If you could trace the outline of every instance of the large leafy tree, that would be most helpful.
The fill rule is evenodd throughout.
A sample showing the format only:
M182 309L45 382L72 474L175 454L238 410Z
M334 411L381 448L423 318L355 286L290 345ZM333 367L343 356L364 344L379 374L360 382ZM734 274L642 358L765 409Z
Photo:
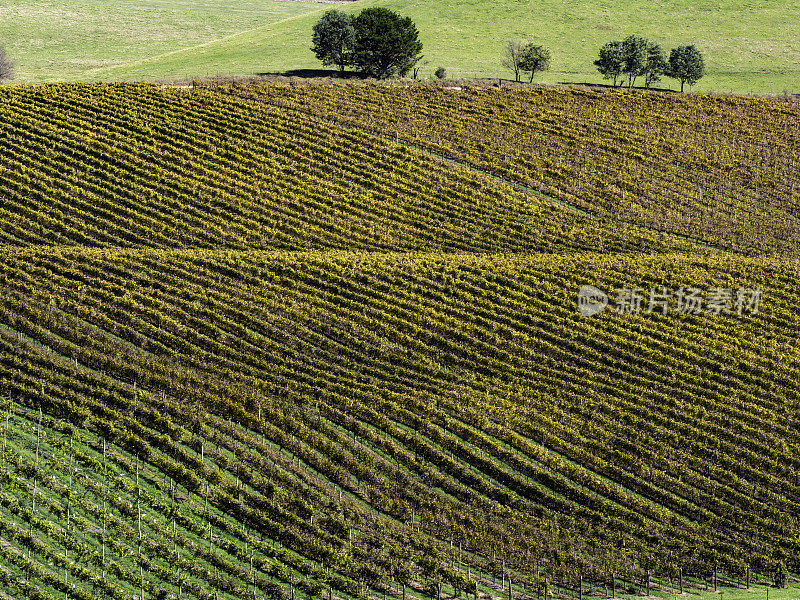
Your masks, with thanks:
M705 68L703 57L699 50L693 45L682 45L671 50L667 69L665 73L667 76L681 81L681 92L684 92L684 84L687 83L692 86L703 77Z
M535 73L548 70L550 67L550 60L551 56L549 50L540 45L528 44L523 49L521 59L519 64L520 68L523 72L530 73L529 83L532 82Z
M383 7L365 8L353 21L355 34L354 53L354 64L368 75L378 78L384 78L398 75L405 76L421 58L422 44L418 38L418 31L412 20Z
M312 49L318 59L322 61L323 65L337 65L343 73L346 66L353 62L353 49L355 41L355 30L353 24L353 19L350 15L339 10L328 10L313 27L312 40Z
M605 44L601 47L598 60L593 62L597 67L598 71L603 75L604 79L613 79L613 84L616 88L618 78L622 75L625 64L622 41L613 41Z

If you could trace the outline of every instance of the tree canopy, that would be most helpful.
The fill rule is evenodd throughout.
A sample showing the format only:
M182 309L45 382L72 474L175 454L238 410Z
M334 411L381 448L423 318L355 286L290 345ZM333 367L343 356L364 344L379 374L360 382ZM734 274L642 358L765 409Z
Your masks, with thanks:
M371 7L363 10L353 21L355 35L353 57L354 64L366 74L378 78L384 78L398 75L405 76L421 58L422 44L418 38L418 31L412 20L383 7Z
M622 73L628 77L628 85L629 89L633 87L637 78L646 73L647 59L647 40L639 36L631 35L626 38L621 44L623 63Z
M617 84L617 80L622 74L625 67L625 60L622 42L618 41L612 41L605 44L600 48L599 57L594 63L598 70L603 76L604 79L613 79L613 84L615 88Z
M326 12L314 26L312 36L312 47L317 59L321 60L324 65L337 65L342 73L346 66L353 63L353 48L355 40L355 33L352 16L339 10L334 9Z
M702 54L696 48L694 45L682 45L671 50L667 68L665 74L669 77L679 80L681 83L681 92L684 92L684 84L687 83L692 86L703 77L705 68Z
M503 54L501 62L502 66L514 72L515 77L515 81L519 82L520 80L522 53L524 46L523 42L516 40L508 40L503 52Z
M672 51L668 62L660 45L639 36L631 35L621 41L611 41L600 47L599 58L593 62L605 79L612 79L615 87L620 76L627 76L628 87L632 89L638 77L644 76L646 88L659 81L663 74L681 80L681 91L683 91L684 83L688 82L692 85L703 76L704 67L702 56L693 46L681 46Z
M549 50L540 45L528 44L522 48L519 66L522 71L530 74L530 81L531 83L536 72L549 70L551 56Z

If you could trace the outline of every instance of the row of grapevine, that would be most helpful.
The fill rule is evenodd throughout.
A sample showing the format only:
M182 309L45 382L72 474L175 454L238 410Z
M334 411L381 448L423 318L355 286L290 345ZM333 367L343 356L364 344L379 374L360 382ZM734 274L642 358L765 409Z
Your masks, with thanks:
M506 557L519 576L536 579L530 552L549 575L574 582L580 574L600 578L611 569L638 580L646 568L670 574L678 564L706 573L712 564L741 577L747 568L769 573L775 560L793 561L800 496L796 393L798 363L792 340L791 287L797 264L761 259L669 255L669 260L591 255L552 257L233 253L221 251L14 250L5 252L0 320L22 336L1 373L9 394L33 389L29 402L43 402L35 382L49 378L46 396L62 398L44 407L105 422L120 421L118 442L133 450L140 443L168 454L159 467L195 493L203 492L191 469L220 488L226 506L263 506L261 515L240 513L297 552L332 566L348 534L318 529L339 519L357 525L337 511L340 490L389 520L366 528L389 536L366 561L375 564L421 520L435 537L452 536L471 552L485 557L489 547ZM640 316L608 314L592 321L579 317L574 292L590 272L597 285L609 289L626 283L682 285L732 281L755 288L764 269L775 274L766 291L770 308L753 315ZM198 446L183 430L225 446L214 458L231 471L224 486L203 469ZM120 389L121 381L176 399L142 413ZM227 416L265 437L259 441L218 424L219 434L202 433L207 412ZM300 460L288 474L269 465L277 446ZM16 360L28 337L49 350ZM168 435L146 434L161 418L182 426L157 425ZM136 433L141 442L122 435L123 428ZM339 564L347 578L359 577Z
M567 213L510 187L429 156L297 114L212 93L162 89L146 85L75 85L6 87L0 94L0 236L9 245L78 245L112 247L216 247L288 250L331 249L509 252L607 248L612 250L667 249L677 244L666 238L598 224L583 216Z
M319 116L326 122L345 124L418 146L528 186L595 215L689 237L724 249L754 253L796 254L800 235L795 217L800 198L800 182L797 175L800 164L800 105L796 100L615 92L590 92L580 89L510 88L503 90L475 87L452 90L432 85L400 86L365 84L330 84L280 85L255 81L246 85L210 86L219 91Z

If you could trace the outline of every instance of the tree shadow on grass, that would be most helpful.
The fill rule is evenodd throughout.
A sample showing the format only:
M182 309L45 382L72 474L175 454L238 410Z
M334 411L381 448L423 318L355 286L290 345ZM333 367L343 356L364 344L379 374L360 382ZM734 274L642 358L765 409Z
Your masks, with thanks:
M257 75L263 77L278 76L282 77L317 78L352 79L362 77L361 73L350 71L341 72L339 69L293 69L282 72L272 72L258 73Z
M565 81L563 82L558 82L558 85L569 86L583 87L595 89L615 89L628 90L627 84L615 86L611 84L599 83L577 82L569 82ZM643 86L635 86L631 89L636 90L673 93L677 93L676 90L665 88L651 86L650 88L646 88Z

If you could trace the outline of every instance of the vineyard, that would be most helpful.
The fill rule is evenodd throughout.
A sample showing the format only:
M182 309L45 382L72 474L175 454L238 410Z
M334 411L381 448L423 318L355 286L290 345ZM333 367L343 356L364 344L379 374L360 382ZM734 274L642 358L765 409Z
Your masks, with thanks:
M751 230L737 238L654 218L654 199L640 198L643 220L621 211L604 213L548 184L532 161L526 170L500 163L503 137L465 137L459 154L446 134L447 98L463 98L463 118L488 105L491 91L398 90L353 88L255 87L179 91L141 84L67 85L0 88L0 431L0 598L81 599L131 598L397 600L578 598L669 594L770 583L800 571L800 360L796 291L800 268L791 237L766 239L760 254ZM761 290L760 307L670 314L609 310L588 319L576 311L578 289L587 282L602 290L637 289ZM431 94L426 110L436 125L412 135L401 111L393 125L381 110L367 123L356 102L407 103L412 94ZM782 196L741 190L730 205L748 206L763 222L745 225L769 231ZM752 156L748 166L779 179L783 163ZM634 100L611 94L593 99L599 112ZM704 134L699 126L664 141L675 145ZM498 114L520 100L513 94L494 96ZM484 114L485 127L518 127L503 117L494 123ZM734 99L754 115L756 100ZM565 140L551 134L552 151Z
M436 86L316 85L279 86L257 82L225 89L231 93L321 116L328 122L345 123L408 142L535 189L595 215L687 236L727 250L796 256L800 247L798 212L800 205L800 101L789 99L633 94L622 92L591 92L579 89L509 88L501 91L491 88L444 89Z

